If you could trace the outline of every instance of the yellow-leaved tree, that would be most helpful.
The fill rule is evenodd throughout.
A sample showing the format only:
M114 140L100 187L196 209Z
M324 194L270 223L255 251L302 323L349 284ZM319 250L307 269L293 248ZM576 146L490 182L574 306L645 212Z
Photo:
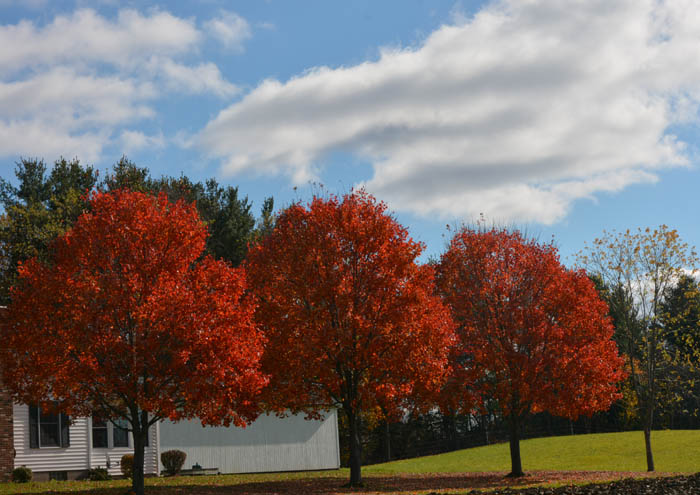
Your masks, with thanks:
M674 287L684 275L695 273L698 260L695 250L681 240L677 231L661 224L657 229L647 228L621 232L606 232L578 254L577 261L592 277L598 277L607 288L607 301L616 326L616 340L621 352L625 354L629 373L629 382L634 394L644 432L647 466L648 471L655 471L651 441L651 432L658 404L668 395L667 382L677 364L677 354L669 351L667 330L663 323L665 319L665 300L670 288Z

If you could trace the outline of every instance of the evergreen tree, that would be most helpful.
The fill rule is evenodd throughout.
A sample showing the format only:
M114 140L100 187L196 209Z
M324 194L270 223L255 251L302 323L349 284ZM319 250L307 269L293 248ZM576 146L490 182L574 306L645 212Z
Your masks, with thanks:
M92 167L83 165L76 159L68 161L62 158L56 161L50 173L42 160L32 159L22 159L16 163L15 174L17 181L17 186L0 177L0 202L5 212L0 218L0 304L6 305L9 301L9 288L15 283L18 264L34 257L44 260L54 239L69 229L87 206L87 193L93 189L97 181L97 173Z

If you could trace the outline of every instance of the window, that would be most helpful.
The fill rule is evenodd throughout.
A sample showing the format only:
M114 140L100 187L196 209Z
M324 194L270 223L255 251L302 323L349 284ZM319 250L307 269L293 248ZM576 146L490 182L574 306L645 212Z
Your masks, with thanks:
M63 447L70 447L69 426L70 421L68 416L62 413L56 414L50 414L41 410L38 406L31 405L29 408L29 432L30 448Z
M128 422L122 419L111 421L105 421L93 416L92 421L92 442L93 448L106 448L129 447L129 441Z
M39 434L40 442L40 446L45 447L49 447L51 446L56 447L60 446L60 421L58 415L42 414L42 412L38 411Z
M122 420L116 420L113 425L113 447L129 447L128 438L128 425L125 420L121 419Z
M93 448L108 448L108 426L106 422L95 417L93 417L92 422L92 442Z

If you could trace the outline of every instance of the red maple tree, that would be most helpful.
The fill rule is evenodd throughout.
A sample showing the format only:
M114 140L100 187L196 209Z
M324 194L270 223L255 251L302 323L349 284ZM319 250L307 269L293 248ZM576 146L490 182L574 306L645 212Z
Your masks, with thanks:
M442 256L438 267L437 284L452 312L457 325L458 343L452 352L454 373L448 384L446 401L453 409L461 404L468 409L474 405L475 392L484 399L495 400L509 425L512 476L523 475L519 444L522 423L529 414L544 411L571 419L607 409L619 396L617 384L623 377L623 362L612 339L613 327L607 316L607 306L599 297L592 282L583 271L568 270L560 263L556 248L550 244L541 244L520 234L502 229L483 230L464 228L454 235L447 251Z
M244 295L246 284L244 271L202 255L207 232L193 205L169 202L164 194L156 197L120 189L111 193L94 193L89 202L90 210L79 218L73 228L55 242L51 260L45 264L33 259L19 267L19 279L11 294L11 302L2 325L3 344L0 349L3 382L11 391L14 399L79 416L94 415L102 419L126 419L133 434L134 457L133 488L138 495L144 493L144 448L150 426L163 418L178 419L198 417L206 424L244 424L258 416L257 397L267 380L259 368L265 340L254 323L254 303Z
M274 231L249 250L248 267L251 287L258 300L257 318L268 339L263 369L270 374L269 401L280 408L314 415L333 407L341 408L348 420L350 453L350 485L361 484L361 455L360 424L361 412L378 408L391 415L419 384L422 389L438 388L446 376L447 352L453 340L453 326L448 310L434 294L433 268L415 263L424 246L409 238L406 230L386 212L386 207L364 191L355 191L342 197L315 198L306 206L294 204L280 214Z

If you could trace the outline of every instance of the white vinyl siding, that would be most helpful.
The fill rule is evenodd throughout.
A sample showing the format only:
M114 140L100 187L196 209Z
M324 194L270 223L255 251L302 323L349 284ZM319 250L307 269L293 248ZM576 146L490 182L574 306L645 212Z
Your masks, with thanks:
M133 454L133 440L129 433L129 447L92 448L90 458L90 467L95 468L99 467L106 468L111 475L121 475L120 461L123 454ZM144 469L145 474L157 474L156 450L152 446L157 444L157 428L154 424L149 430L149 446L145 448ZM91 422L90 418L90 431L92 431ZM111 437L111 427L108 432ZM109 441L111 446L112 437Z
M86 424L86 418L75 418L70 428L70 447L52 447L30 448L29 431L29 406L15 404L13 408L13 424L14 446L16 451L15 466L26 466L37 472L60 471L78 471L87 469L87 450L88 444Z
M16 451L15 466L26 466L37 472L64 471L83 471L90 468L107 467L107 458L110 465L109 472L113 475L121 475L119 463L122 456L127 453L134 453L131 447L123 448L93 449L91 435L91 420L87 418L74 418L70 428L70 446L65 448L55 447L29 448L29 406L15 404L13 408L13 423L14 445ZM145 474L157 474L157 460L156 449L148 446L145 453ZM157 445L157 429L155 425L150 429L149 446Z
M321 420L306 421L302 415L279 418L273 415L262 415L253 423L245 428L227 427L203 427L199 421L184 421L176 423L165 421L160 424L160 452L175 449L184 451L187 455L184 468L188 469L197 463L203 468L217 468L223 473L243 473L335 469L339 467L338 433L336 411L331 411Z
M186 469L197 463L205 468L218 468L225 473L260 472L334 469L339 468L338 432L336 411L330 411L321 421L305 421L303 415L279 418L265 414L246 428L202 427L199 421L185 421L177 423L166 421L158 423L150 428L149 445L145 453L145 473L153 475L159 472L159 452L175 448L187 452ZM16 451L15 466L27 466L37 473L56 471L80 472L92 468L109 466L108 470L113 475L121 475L119 463L123 454L133 453L132 447L112 448L92 448L92 427L90 418L75 418L70 426L70 447L65 447L29 448L29 414L27 406L14 404L13 419L14 446ZM130 437L129 445L133 446L133 441Z

